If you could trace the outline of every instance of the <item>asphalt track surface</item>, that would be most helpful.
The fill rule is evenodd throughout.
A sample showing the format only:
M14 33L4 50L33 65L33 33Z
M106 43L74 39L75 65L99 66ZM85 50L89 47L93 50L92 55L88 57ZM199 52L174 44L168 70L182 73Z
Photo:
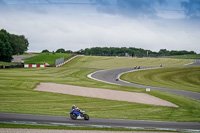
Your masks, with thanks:
M134 71L139 71L137 70L139 69L129 68L120 68L122 69L118 69L102 70L98 71L88 76L91 77L93 79L108 83L121 85L126 86L130 86L138 88L149 88L155 90L162 91L179 95L190 98L195 100L200 101L200 93L193 92L180 90L164 88L159 87L155 87L144 85L137 84L131 83L121 80L119 78L120 75L127 72ZM196 60L194 63L186 65L189 66L193 66L200 65L200 60ZM160 68L152 67L142 67L138 70L146 69L158 69ZM120 80L116 81L116 79L118 79Z
M185 130L200 130L200 123L184 122L172 122L152 121L132 120L111 119L106 119L90 118L90 120L89 121L81 120L73 120L67 116L59 116L41 115L21 114L4 113L0 113L0 121L3 122L15 122L16 124L16 121L31 122L35 122L39 124L54 124L61 125L65 124L70 126L77 125L75 126L102 127L122 128L134 128L138 127L146 129L156 129L160 128L162 129Z
M5 122L15 122L13 123L20 122L34 122L40 124L63 124L71 126L75 125L76 126L102 127L123 128L135 128L154 129L165 129L186 130L196 130L200 131L200 123L188 122L174 122L154 121L132 120L110 119L104 119L92 118L91 117L89 121L81 120L71 120L68 116L70 115L64 116L60 116L40 115L22 114L4 113L0 113L0 123ZM186 91L176 90L164 88L146 86L135 84L129 83L122 81L116 81L116 78L122 73L133 70L133 68L127 68L123 69L116 69L110 70L98 71L90 75L91 77L104 82L110 82L108 83L123 85L136 87L141 88L149 88L157 90L164 91L188 97L194 99L199 100L200 102L200 97L199 93L195 93ZM189 65L200 65L200 60L199 60L194 63Z

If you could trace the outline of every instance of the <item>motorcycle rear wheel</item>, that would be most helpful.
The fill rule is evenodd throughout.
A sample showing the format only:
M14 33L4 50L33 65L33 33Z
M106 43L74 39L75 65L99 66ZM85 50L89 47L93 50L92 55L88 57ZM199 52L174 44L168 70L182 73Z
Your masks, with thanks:
M89 120L89 115L85 114L84 116L84 120Z

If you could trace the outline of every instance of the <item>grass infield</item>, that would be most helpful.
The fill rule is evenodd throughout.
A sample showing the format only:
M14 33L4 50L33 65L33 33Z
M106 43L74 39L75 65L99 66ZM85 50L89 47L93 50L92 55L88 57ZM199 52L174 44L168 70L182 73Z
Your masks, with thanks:
M121 76L122 79L133 83L141 84L145 85L161 87L166 88L176 89L189 91L198 92L199 94L200 90L200 66L194 66L190 67L182 67L164 68L148 70L137 71L133 72L127 73Z
M119 101L107 100L95 98L91 98L46 92L41 92L32 90L41 82L45 82L65 84L89 87L118 90L134 92L145 92L145 89L122 86L115 85L104 83L87 78L87 75L99 69L114 68L131 67L131 61L137 64L145 65L144 59L126 58L118 57L97 57L88 56L84 57L78 57L62 67L58 68L30 68L10 69L0 70L0 112L21 113L32 114L61 115L63 116L68 115L72 105L75 104L85 111L93 118L103 118L124 119L147 120L170 121L175 121L200 122L200 102L183 97L163 92L151 91L150 94L169 101L181 107L178 108L157 106ZM166 62L165 65L170 65L172 62L177 65L185 64L191 62L191 60L163 59L158 59L158 61L155 59L145 59L150 65L155 65ZM124 111L124 109L128 110L129 112ZM149 60L153 62L151 64ZM122 64L126 62L126 65ZM118 59L118 63L116 63Z

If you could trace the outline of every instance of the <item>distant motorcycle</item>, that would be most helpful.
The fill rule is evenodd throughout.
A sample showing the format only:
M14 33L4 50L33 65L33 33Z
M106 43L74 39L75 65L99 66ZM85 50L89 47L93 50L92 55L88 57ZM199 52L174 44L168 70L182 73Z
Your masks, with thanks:
M70 115L71 119L75 120L80 119L89 120L89 115L85 114L84 115L85 111L77 110L72 109L70 112Z

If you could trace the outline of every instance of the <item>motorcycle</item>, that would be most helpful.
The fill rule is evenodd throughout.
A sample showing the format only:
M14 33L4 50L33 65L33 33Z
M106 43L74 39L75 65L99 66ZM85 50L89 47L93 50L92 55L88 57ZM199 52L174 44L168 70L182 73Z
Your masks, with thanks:
M89 120L89 115L85 114L84 115L85 111L77 110L72 109L70 112L70 115L71 119L75 120L80 119Z

